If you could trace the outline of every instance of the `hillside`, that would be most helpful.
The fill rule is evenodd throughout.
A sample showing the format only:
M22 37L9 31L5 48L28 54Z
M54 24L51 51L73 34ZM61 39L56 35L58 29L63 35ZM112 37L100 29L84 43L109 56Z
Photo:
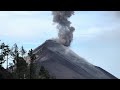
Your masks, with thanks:
M36 75L38 75L39 70L40 66L44 66L49 72L51 76L55 76L58 79L118 79L106 71L96 66L95 66L88 62L83 58L79 56L75 53L69 48L64 46L63 45L52 40L48 40L40 46L38 47L34 50L34 54L36 54L38 56L35 63L37 64Z

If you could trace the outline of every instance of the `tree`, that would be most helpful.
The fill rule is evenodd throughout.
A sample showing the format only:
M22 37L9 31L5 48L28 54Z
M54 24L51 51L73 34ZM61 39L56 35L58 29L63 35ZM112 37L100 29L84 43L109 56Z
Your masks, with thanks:
M2 51L4 47L5 44L3 42L0 46L1 51L0 58L0 68L4 62L5 62L3 53L2 52L4 51Z
M20 51L22 58L24 56L26 52L23 46L22 46Z
M16 72L17 74L19 79L24 79L24 75L26 75L27 68L27 64L25 60L21 57L18 57L18 61L16 65L17 67Z
M2 55L0 55L0 67L2 67L2 64L7 60L4 60L4 56Z
M0 49L3 49L5 45L3 42L0 46Z
M11 71L12 73L13 71L14 66L13 63L9 63L9 68Z
M9 70L7 70L2 67L0 67L0 79L14 79L12 74L9 72L7 71Z
M10 51L9 46L4 44L3 42L0 46L1 52L0 59L1 63L0 61L1 66L6 60L5 59L6 56L7 58L7 70L8 68L8 56Z
M18 47L16 43L14 45L14 52L17 53L18 53Z
M29 50L28 56L30 57L30 79L33 79L34 77L34 61L36 58L35 54L33 54L33 50L31 50L33 49Z
M37 78L40 79L49 79L51 78L47 70L46 71L44 67L41 67L39 75L41 77L39 78L35 75L36 64L34 63L36 58L36 56L37 55L33 54L33 50L31 50L33 49L29 50L28 56L30 57L30 63L29 67L28 65L24 59L23 56L26 52L24 48L23 47L22 45L20 52L19 49L16 43L14 45L11 49L10 51L9 46L3 43L0 45L0 53L1 51L0 56L0 69L2 65L6 60L7 62L7 70L5 69L6 71L12 74L12 76L10 77L17 79L23 79L28 78L33 79ZM10 63L9 68L8 67L8 60L9 60L8 56L12 56L10 57L14 60L13 61L14 64ZM21 57L20 55L21 53Z
M19 69L18 65L19 67L18 61L19 63L19 53L17 44L15 43L11 49L10 54L12 57L11 57L13 60L14 65L16 68L15 72L13 73L15 77L15 78L19 78L20 77L19 72L20 74Z
M0 45L0 68L3 68L1 67L4 62L7 61L7 71L5 68L5 70L13 75L13 78L20 79L28 78L29 74L28 65L24 59L23 56L26 52L23 47L22 45L21 50L19 53L19 49L16 43L15 43L11 49L10 51L9 46L3 43L1 44ZM9 68L8 67L8 60L9 60L8 56L12 56L11 57L13 61L13 63L10 63ZM31 56L32 61L34 59L32 53ZM21 52L21 57L20 55Z
M19 53L17 44L15 43L11 49L10 54L12 57L11 58L13 59L13 63L16 64L18 61Z
M42 66L41 66L39 74L39 77L36 77L35 74L36 64L34 62L36 58L35 54L33 54L33 50L31 50L33 49L29 50L28 56L30 57L30 79L38 78L39 79L54 79L55 77L50 76L48 71Z
M3 55L7 57L7 70L8 68L8 56L10 52L9 46L7 45L5 45L3 51Z

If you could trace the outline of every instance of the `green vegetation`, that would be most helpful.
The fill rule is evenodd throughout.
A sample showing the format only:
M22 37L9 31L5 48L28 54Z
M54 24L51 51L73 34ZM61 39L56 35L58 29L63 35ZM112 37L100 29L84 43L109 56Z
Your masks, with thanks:
M35 74L34 70L35 71L34 69L35 65L34 66L34 61L36 58L35 54L33 54L33 50L32 49L28 51L30 52L28 54L30 58L30 79L34 79L35 77L34 72Z
M42 66L41 66L39 74L39 76L36 76L35 73L36 64L34 64L35 58L36 60L36 56L37 55L33 54L33 50L31 50L33 49L29 50L28 54L26 54L26 51L23 46L22 46L20 50L19 49L17 45L18 44L14 44L12 48L10 50L9 46L3 43L1 43L0 46L0 53L1 51L0 56L0 79L52 79L54 78L50 76L47 70L44 70L46 69ZM27 57L25 56L29 56L30 60L30 64L27 63L24 57ZM3 67L1 66L6 62L7 62L7 66L6 69ZM8 66L8 61L11 61L11 59L13 63L9 63L9 64Z

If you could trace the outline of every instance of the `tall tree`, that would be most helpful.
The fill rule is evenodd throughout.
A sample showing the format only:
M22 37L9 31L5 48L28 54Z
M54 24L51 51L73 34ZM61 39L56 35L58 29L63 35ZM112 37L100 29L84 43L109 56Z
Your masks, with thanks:
M5 44L3 42L0 46L1 52L1 54L3 54L3 50L5 46Z
M17 60L19 56L19 52L17 44L15 43L11 49L10 53L11 57L12 55L13 63L16 64L18 60Z
M0 46L1 52L1 56L0 54L1 60L2 61L4 61L0 63L4 63L6 60L4 60L6 56L7 57L7 70L8 68L8 56L10 51L9 46L4 44L3 42Z
M14 54L17 55L19 53L17 44L15 42L14 47Z
M0 54L0 68L2 65L6 60L4 60L3 49L5 45L3 42L0 46L1 53Z
M22 57L25 55L26 51L22 45L20 52Z
M7 59L7 70L8 68L8 58L10 51L9 47L10 46L6 45L4 47L3 53L5 57L6 55Z
M33 79L34 77L34 61L36 58L35 54L33 54L33 50L31 50L33 49L29 50L28 56L30 57L30 79Z
M12 57L11 57L13 60L14 65L16 68L15 73L15 77L16 75L19 79L19 75L18 64L17 64L19 60L19 53L17 44L15 43L11 49L10 54Z
M13 47L11 48L11 52L10 53L13 58L13 62L16 68L13 74L14 74L15 77L19 79L24 79L24 78L27 74L28 70L27 69L28 67L26 62L23 57L20 56L20 52L23 56L25 53L25 49L24 51L23 45L20 51L19 50L19 49L16 43L15 43Z
M18 75L19 80L20 79L24 79L24 75L28 74L27 73L27 64L25 60L21 57L18 57L18 61L16 65L17 65L17 70L16 71Z
M0 67L2 67L2 64L7 60L4 60L4 56L2 55L0 55Z

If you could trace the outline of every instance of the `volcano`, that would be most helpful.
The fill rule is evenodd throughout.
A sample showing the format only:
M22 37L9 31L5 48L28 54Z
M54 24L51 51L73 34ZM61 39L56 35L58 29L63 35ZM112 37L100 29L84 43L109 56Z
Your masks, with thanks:
M44 66L44 68L48 70L48 71L51 76L55 76L56 79L117 79L117 78L108 72L101 68L90 63L83 58L78 55L71 50L70 48L63 45L53 40L48 40L43 43L43 44L39 46L35 49L34 49L33 53L36 54L37 58L35 61L35 62L37 66L36 71L36 75L40 74L38 73L40 69L40 66Z

